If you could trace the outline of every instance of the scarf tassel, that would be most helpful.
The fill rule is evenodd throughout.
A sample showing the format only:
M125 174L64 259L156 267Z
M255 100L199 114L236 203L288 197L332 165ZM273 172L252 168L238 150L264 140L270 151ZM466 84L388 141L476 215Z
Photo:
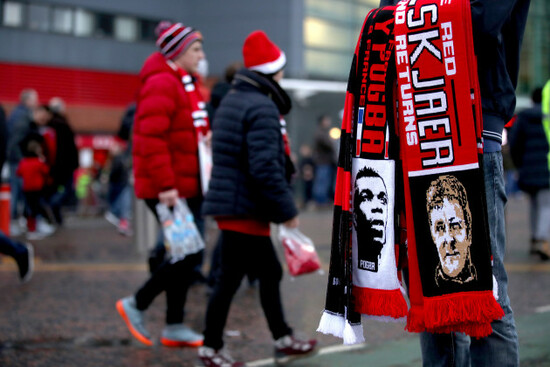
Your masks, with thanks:
M391 290L367 288L354 286L353 289L353 295L355 302L355 311L364 314L372 316L388 316L394 319L401 319L407 315L407 304L400 290L401 289L389 289Z
M347 319L344 327L343 338L343 342L345 345L349 345L363 343L365 340L363 333L363 329L361 324L351 324Z
M500 319L504 316L504 312L501 307L496 301L491 290L486 291L470 292L463 292L435 297L424 297L425 321L427 330L441 330L445 331L449 326L464 324L464 330L460 330L473 337L483 337L492 333L487 334L488 329L486 325L490 325L493 320Z
M339 314L332 313L325 310L322 314L317 331L326 335L332 335L339 338L343 338L344 333L345 321L344 316Z
M407 323L405 329L410 332L418 333L421 332L426 331L425 320L424 321L425 315L424 308L420 306L417 306L413 304L409 310L407 318Z

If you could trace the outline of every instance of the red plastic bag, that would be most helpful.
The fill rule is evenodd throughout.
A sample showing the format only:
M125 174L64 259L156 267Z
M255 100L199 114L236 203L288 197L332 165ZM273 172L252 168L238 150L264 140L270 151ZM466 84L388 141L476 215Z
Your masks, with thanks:
M285 258L290 274L293 276L314 272L320 269L321 267L320 261L312 240L301 232L296 228L289 228L283 225L279 226L279 239L284 249Z

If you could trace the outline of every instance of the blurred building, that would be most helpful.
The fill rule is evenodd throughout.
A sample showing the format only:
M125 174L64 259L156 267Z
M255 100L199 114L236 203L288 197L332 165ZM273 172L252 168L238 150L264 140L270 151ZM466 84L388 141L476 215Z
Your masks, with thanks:
M155 0L0 0L0 102L9 110L16 104L20 90L27 87L37 88L43 102L55 94L67 100L70 120L78 132L112 132L116 130L124 109L133 99L139 84L137 74L144 60L154 49L154 29L159 20L166 19L183 22L201 30L204 36L209 70L208 86L223 74L226 65L240 59L243 40L252 30L263 29L286 52L288 61L283 86L291 92L295 107L288 119L293 148L308 140L317 117L322 114L329 114L337 126L339 110L343 107L345 85L355 44L364 19L369 10L379 5L377 0L282 0L269 2L249 0ZM550 0L533 1L522 60L519 91L525 93L549 77L549 35L548 21Z

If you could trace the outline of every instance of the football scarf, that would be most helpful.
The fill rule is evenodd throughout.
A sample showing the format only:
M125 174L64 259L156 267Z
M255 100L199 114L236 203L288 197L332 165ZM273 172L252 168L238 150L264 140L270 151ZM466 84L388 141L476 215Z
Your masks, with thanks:
M397 319L407 314L406 304L399 290L394 244L398 240L399 228L405 226L408 255L410 308L407 317L407 330L438 332L460 331L475 337L484 337L493 332L489 323L505 315L493 296L490 247L481 157L482 152L480 99L472 37L469 1L403 0L396 6L372 10L367 17L354 54L346 96L335 200L331 254L326 302L318 331L342 337L345 344L362 341L360 314L388 319Z
M393 86L385 81L389 70L393 70L393 62L390 58L393 48L393 8L373 10L366 18L355 52L348 82L342 128L340 152L338 165L330 265L326 304L320 323L318 331L343 338L346 345L364 340L359 314L386 320L404 318L407 313L407 305L400 288L397 273L394 244L395 166L397 141L394 124L389 124L393 119L393 108L385 102L393 98Z
M206 105L198 88L198 80L171 61L167 60L168 65L172 67L178 74L186 92L189 98L192 110L192 117L196 135L199 161L199 168L202 194L205 195L207 191L213 165L211 145L206 143L206 137L210 129L208 114L206 110Z

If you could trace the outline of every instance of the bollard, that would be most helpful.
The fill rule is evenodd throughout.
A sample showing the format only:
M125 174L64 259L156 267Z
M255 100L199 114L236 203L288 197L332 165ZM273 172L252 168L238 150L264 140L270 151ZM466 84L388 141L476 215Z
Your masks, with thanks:
M148 253L151 248L155 245L158 234L159 228L158 224L154 215L152 214L143 200L136 200L134 196L134 211L135 215L133 217L134 222L133 226L136 246L139 253Z
M2 183L0 189L0 229L5 235L10 236L10 208L11 194L10 187L8 183Z

